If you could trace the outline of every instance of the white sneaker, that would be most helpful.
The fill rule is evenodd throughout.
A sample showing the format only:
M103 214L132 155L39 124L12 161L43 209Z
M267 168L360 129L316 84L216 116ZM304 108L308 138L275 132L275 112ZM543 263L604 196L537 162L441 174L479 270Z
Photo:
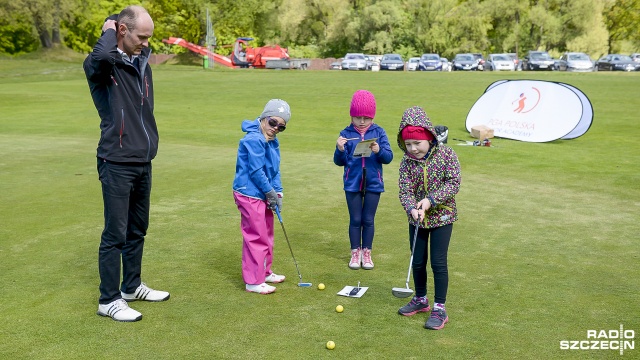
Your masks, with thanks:
M97 314L106 317L110 317L114 320L124 322L133 322L138 321L142 319L142 314L136 310L132 309L128 306L127 302L122 299L119 299L107 304L99 304Z
M362 251L362 268L368 270L373 269L374 267L374 263L372 262L371 255L371 250L366 248L365 247Z
M170 294L168 292L164 291L155 290L148 287L144 283L140 283L142 284L137 288L133 294L127 294L121 291L121 295L124 300L129 302L139 300L158 302L167 300L170 298Z
M263 284L254 285L246 284L246 291L248 292L252 292L262 294L268 294L272 293L276 291L276 288L265 283L261 283Z
M271 273L271 274L265 277L265 282L274 283L279 283L284 282L285 278L285 276L283 275L278 275L274 273Z
M354 269L360 269L362 254L360 248L355 249L351 250L351 258L349 264L349 268Z

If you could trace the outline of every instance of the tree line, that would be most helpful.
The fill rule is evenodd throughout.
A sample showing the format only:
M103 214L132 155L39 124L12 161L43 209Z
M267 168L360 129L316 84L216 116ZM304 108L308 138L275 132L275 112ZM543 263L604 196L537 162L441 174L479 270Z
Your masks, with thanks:
M227 54L236 37L254 37L256 46L278 44L289 49L293 57L341 57L348 52L361 52L374 54L397 53L406 58L428 52L450 57L457 53L466 52L499 53L515 52L522 56L529 50L546 50L556 56L565 51L585 52L595 58L607 53L636 52L640 45L640 0L241 0L149 0L139 3L148 10L155 22L155 33L150 45L155 53L179 53L187 50L162 43L162 39L173 35L204 46L207 10L212 20L218 53ZM89 52L99 37L104 19L132 3L120 0L0 0L0 53L20 54L61 45L83 53Z

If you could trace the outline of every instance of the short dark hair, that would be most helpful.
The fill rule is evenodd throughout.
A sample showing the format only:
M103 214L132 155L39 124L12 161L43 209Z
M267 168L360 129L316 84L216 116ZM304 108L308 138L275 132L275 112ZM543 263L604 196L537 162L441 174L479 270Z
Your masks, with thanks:
M147 13L146 9L140 6L134 5L129 6L122 10L118 16L118 21L117 19L118 24L122 24L126 25L129 30L134 30L136 26L138 15L142 13Z

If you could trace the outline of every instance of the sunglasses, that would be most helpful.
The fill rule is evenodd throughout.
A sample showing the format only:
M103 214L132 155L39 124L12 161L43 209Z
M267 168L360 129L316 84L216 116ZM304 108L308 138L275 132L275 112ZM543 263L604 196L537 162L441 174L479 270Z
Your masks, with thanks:
M267 117L269 126L273 128L278 130L278 132L282 132L286 130L286 126L279 123L276 119L269 117Z

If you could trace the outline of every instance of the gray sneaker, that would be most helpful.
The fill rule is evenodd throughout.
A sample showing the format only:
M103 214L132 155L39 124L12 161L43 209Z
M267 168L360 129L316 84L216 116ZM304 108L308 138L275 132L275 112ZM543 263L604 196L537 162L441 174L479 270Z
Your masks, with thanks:
M445 309L438 308L434 308L429 318L426 322L424 326L427 329L438 330L442 329L449 320L447 315Z
M421 298L414 296L409 303L398 310L398 314L406 316L410 316L414 315L419 312L427 312L431 310L428 300L426 296Z

